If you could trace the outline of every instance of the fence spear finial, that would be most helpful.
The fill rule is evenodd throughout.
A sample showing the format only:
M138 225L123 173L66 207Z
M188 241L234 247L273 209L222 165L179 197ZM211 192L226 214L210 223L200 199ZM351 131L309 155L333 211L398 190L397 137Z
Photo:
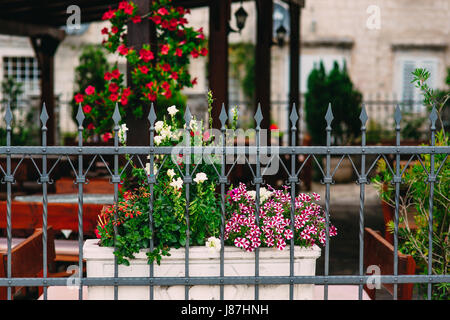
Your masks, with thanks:
M46 128L46 124L49 118L46 108L46 105L44 101L42 108L41 115L40 114L40 119L42 123L42 127L45 128Z
M400 123L402 118L401 109L400 111L400 106L397 104L394 115L394 118L397 130L398 129L400 129Z
M79 105L76 117L77 123L78 121L79 128L82 128L84 119L85 119L85 117L84 113L82 109L81 103L79 103Z
M260 128L260 124L263 119L263 117L261 109L261 105L259 102L258 105L256 113L254 117L254 118L256 122L256 128Z
M293 105L292 110L290 116L290 120L292 125L292 129L296 129L297 122L299 118L298 115L296 108L296 104L294 102Z
M118 103L116 103L114 112L112 118L114 122L114 123L117 127L121 119L121 117L118 106Z
M429 118L431 122L431 130L436 130L436 122L438 118L438 114L437 112L436 105L434 104Z
M363 128L365 128L368 118L366 110L365 104L362 104L362 107L360 117L359 117L361 121Z
M153 127L156 120L156 114L154 109L154 105L152 102L148 116L149 124L150 122L150 127Z
M327 123L327 129L331 129L331 122L333 121L334 117L332 112L331 103L329 103L327 111L325 117L325 119Z
M189 106L186 106L184 117L185 122L186 124L186 128L189 128L192 117L192 115L190 111Z
M221 112L219 118L220 122L221 120L222 129L224 129L226 124L226 122L228 118L228 116L225 108L225 104L223 102Z
M7 127L7 128L11 126L11 124L13 117L11 110L10 103L8 102L5 115L5 120Z

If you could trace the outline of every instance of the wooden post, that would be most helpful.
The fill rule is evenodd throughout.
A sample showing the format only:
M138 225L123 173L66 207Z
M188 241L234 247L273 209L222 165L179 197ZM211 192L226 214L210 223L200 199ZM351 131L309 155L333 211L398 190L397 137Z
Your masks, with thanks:
M261 129L269 129L270 123L271 83L271 53L273 26L273 0L256 0L257 16L257 39L255 57L255 77L256 81L255 86L255 93L256 103L260 103L263 117L261 124Z
M289 113L291 115L292 107L295 103L297 110L300 110L301 106L300 95L300 7L297 3L290 2L289 6L290 18L290 34L289 49L290 53L289 96ZM292 137L289 134L289 141L290 145L298 145L298 139L299 129L295 138L295 141L291 141Z
M220 129L221 125L219 118L223 102L228 107L228 68L229 64L228 59L228 22L230 18L231 2L230 0L211 0L209 8L209 62L208 66L209 80L209 86L212 91L214 99L212 110L213 128Z
M54 83L54 58L57 48L60 43L60 40L49 35L44 35L42 36L34 36L30 38L33 47L37 58L41 73L41 109L43 103L45 103L49 118L47 124L48 131L47 134L47 145L55 145L56 141L55 137L56 133L56 128L55 126L56 122L54 110L55 108Z
M145 17L141 22L136 24L132 22L127 23L128 33L128 46L133 47L138 53L142 46L142 45L150 43L152 51L156 54L157 49L156 36L156 30L152 21ZM150 103L144 103L140 102L144 108L144 113L141 119L136 119L130 110L126 116L126 124L128 129L127 136L127 145L134 146L145 145L149 145L149 124L147 118L148 113L150 109ZM134 0L134 2L137 6L139 15L147 14L150 10L151 1L147 0ZM132 71L130 66L127 61L127 87L132 83L131 73Z

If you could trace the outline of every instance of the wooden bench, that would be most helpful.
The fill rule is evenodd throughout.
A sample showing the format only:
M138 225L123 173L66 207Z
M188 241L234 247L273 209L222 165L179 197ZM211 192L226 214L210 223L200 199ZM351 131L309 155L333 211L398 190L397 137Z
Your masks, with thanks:
M14 246L11 251L11 277L18 278L31 278L42 277L43 273L43 229L38 229L32 235ZM66 277L70 275L64 272L60 273L55 272L55 260L56 256L54 244L54 236L52 227L48 227L47 232L47 257L48 277ZM0 278L7 278L7 267L8 259L6 250L0 250ZM25 287L12 287L12 298L24 291ZM7 287L0 287L0 300L4 300L7 299ZM39 286L39 293L42 293L43 288Z
M377 265L380 269L381 275L393 275L394 253L394 248L392 244L382 236L380 232L368 228L364 228L364 257L363 261L365 270L372 265ZM415 261L411 255L406 255L398 252L398 275L414 275L416 267ZM413 291L414 283L403 283L398 285L398 300L411 300ZM371 299L375 299L376 293L376 289L370 289L364 284L364 289L371 298ZM392 296L394 291L393 284L381 284Z

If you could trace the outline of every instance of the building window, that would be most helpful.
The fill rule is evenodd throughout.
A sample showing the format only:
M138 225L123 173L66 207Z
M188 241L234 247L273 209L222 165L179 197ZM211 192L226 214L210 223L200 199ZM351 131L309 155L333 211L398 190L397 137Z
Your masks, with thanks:
M437 59L431 58L404 58L400 60L400 65L399 90L399 96L401 97L403 104L407 107L412 108L412 111L418 112L422 107L423 96L419 88L416 88L414 83L412 83L414 76L412 74L416 68L423 68L430 72L430 77L426 82L429 87L436 90L437 82L438 63Z
M40 92L40 71L38 65L37 59L33 57L3 57L3 79L10 77L14 78L16 82L19 82L23 84L22 88L24 92L24 96L33 95L38 95Z

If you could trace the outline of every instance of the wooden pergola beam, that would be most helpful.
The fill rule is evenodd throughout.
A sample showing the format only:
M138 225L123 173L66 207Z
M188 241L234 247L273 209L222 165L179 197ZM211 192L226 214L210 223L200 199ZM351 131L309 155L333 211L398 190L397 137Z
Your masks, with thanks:
M0 20L0 34L5 34L10 35L31 37L40 36L46 35L58 40L58 41L62 41L65 37L65 31L63 30L47 26L33 24L29 24L25 23L6 20Z

